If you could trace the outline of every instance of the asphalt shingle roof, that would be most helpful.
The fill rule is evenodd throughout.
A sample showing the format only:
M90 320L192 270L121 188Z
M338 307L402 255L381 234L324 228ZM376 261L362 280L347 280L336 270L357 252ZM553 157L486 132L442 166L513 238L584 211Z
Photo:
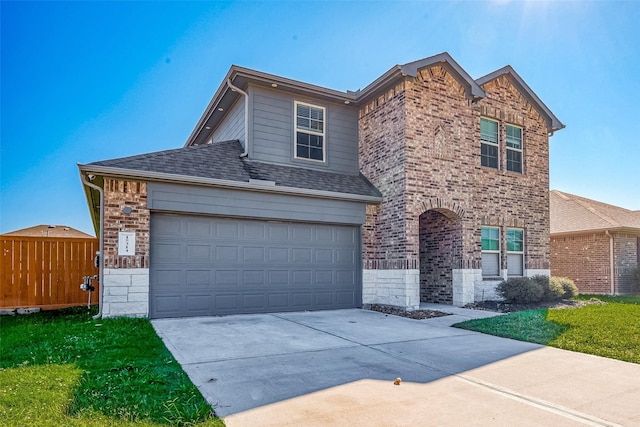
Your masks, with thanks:
M164 173L185 176L247 182L251 179L274 181L277 186L326 191L376 197L381 197L380 193L362 174L356 175L341 174L260 162L240 158L243 149L239 141L233 140L149 153L133 156L89 163L89 165L110 167L138 171Z
M640 232L640 211L633 211L593 200L555 190L550 190L550 211L551 233L562 233L621 228L636 228Z

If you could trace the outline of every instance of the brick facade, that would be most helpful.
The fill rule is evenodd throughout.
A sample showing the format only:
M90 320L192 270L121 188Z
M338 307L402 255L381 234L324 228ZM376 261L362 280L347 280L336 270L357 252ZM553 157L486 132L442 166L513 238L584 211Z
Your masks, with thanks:
M638 245L640 241L640 234L618 233L612 232L610 237L602 231L601 233L583 234L555 237L551 238L551 275L567 277L573 280L581 293L606 294L627 294L636 291L632 278L633 271L639 264L638 255ZM614 280L612 291L611 273L611 239L613 239L613 276Z
M573 280L581 293L611 294L610 249L610 238L603 233L596 234L556 237L551 238L551 274L555 276L567 277Z
M484 84L485 98L473 102L464 88L444 66L434 65L421 70L415 78L409 77L369 102L360 111L360 162L362 171L383 194L383 204L368 211L367 222L363 229L363 253L365 266L383 265L387 269L389 260L396 261L397 268L422 268L421 301L451 302L450 275L443 270L464 269L477 271L481 266L481 225L501 226L503 238L506 226L525 229L525 268L546 271L549 267L548 127L546 121L518 90L507 75L501 76ZM500 169L495 169L480 166L480 120L481 116L499 121L500 143ZM454 255L446 247L440 247L441 255L429 248L429 257L437 259L438 271L429 271L426 261L420 262L421 250L434 245L435 239L424 235L430 232L438 235L445 219L460 232L460 250ZM523 173L506 172L505 123L523 127ZM419 219L427 211L438 211L440 216L431 216L437 222L431 225ZM502 243L502 269L506 271L506 244ZM450 265L444 268L444 258Z
M144 317L148 316L149 310L149 239L150 213L147 207L147 185L143 182L104 178L104 236L103 317L123 316ZM135 243L136 247L135 255L129 256L118 255L118 232L135 232L136 239ZM131 213L125 213L124 207L131 208Z
M147 194L146 183L142 182L105 178L104 187L105 218L104 231L104 267L109 268L148 268L150 212L147 207ZM118 232L136 232L136 256L118 256ZM122 211L126 207L131 208L131 213L127 214Z

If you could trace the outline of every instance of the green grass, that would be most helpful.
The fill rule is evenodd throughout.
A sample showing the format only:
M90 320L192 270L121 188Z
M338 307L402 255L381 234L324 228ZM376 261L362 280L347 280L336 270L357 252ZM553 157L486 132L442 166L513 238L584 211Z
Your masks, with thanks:
M581 294L573 299L582 300L598 299L602 301L609 302L629 304L636 304L640 305L640 295L626 295L614 296L591 294Z
M125 318L93 320L85 310L76 309L0 318L1 337L0 352L0 425L39 425L31 421L40 417L48 422L40 425L132 425L148 425L165 424L186 426L191 425L224 425L221 420L213 418L210 407L166 348L147 319L129 319Z
M554 347L636 363L640 363L640 297L612 297L588 296L608 301L606 305L595 304L577 308L565 309L545 309L521 311L491 318L471 320L453 326L461 328L514 339L548 345Z

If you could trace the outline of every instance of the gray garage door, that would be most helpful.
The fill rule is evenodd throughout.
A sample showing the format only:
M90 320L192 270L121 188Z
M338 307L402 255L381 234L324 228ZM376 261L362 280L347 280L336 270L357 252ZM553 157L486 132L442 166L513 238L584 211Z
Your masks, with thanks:
M150 288L150 315L153 318L330 309L359 307L361 303L359 227L318 224L295 223L163 214L154 213L151 217Z

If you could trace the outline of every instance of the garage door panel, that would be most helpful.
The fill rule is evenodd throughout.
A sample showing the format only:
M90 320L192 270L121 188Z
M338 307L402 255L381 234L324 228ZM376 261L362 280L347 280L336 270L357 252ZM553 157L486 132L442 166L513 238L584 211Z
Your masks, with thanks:
M261 241L265 239L265 224L255 223L253 224L244 224L243 234L244 238L250 240L257 240Z
M310 263L311 261L311 249L309 248L301 248L299 249L293 249L292 256L293 254L293 264L297 264L306 265Z
M289 300L290 302L289 294L285 293L270 293L268 296L268 307L277 311L282 309L286 309L290 305Z
M243 250L242 259L244 263L259 263L261 264L265 262L265 247L244 247Z
M350 292L338 291L339 292L336 292L337 305L352 306L355 302L355 297L356 297L354 292Z
M315 295L315 302L316 306L321 307L333 306L333 293L331 292L316 292Z
M296 308L301 308L308 307L312 305L312 292L299 292L297 293L293 293L292 298L292 306Z
M220 222L215 224L216 230L216 237L221 238L227 238L240 239L240 224L236 222L230 221L228 222Z
M152 213L151 258L150 309L151 317L174 317L358 307L362 301L359 279L359 227L278 222Z
M211 245L201 245L186 245L186 261L189 262L207 262L207 263L211 261Z
M215 270L214 274L215 276L214 284L220 286L230 286L232 285L237 287L239 283L239 271L235 270Z
M194 236L199 238L208 237L212 237L212 226L211 222L206 219L194 218L186 221L186 236Z
M259 287L263 287L265 284L265 270L246 270L242 272L242 286L250 288L258 286Z
M211 276L211 270L186 270L186 286L190 288L198 287L202 287L209 288L211 281L210 274Z
M182 260L182 246L178 244L172 243L165 243L163 244L158 244L154 246L154 250L156 259L161 262L163 261L174 262Z

